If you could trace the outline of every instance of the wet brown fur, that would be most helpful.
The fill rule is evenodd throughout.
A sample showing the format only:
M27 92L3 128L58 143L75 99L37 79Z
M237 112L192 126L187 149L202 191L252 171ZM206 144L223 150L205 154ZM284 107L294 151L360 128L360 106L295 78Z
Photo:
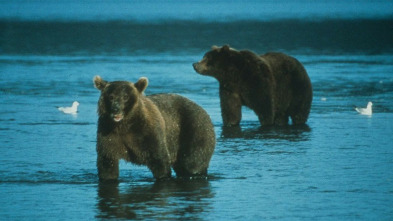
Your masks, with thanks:
M224 126L232 126L239 125L241 118L241 107L244 105L252 109L258 117L261 125L287 125L290 116L293 124L303 124L307 121L311 106L312 98L312 85L307 73L303 66L299 61L292 57L281 53L272 52L260 56L248 50L238 51L226 45L222 47L213 46L212 50L208 51L200 62L194 63L194 68L199 74L215 77L219 82L219 88L222 116Z
M141 165L146 165L152 171L154 178L159 179L171 177L171 166L178 176L199 176L207 174L207 169L215 147L215 133L209 116L201 107L188 99L174 94L161 94L146 96L142 94L147 86L147 78L142 78L135 84L125 81L106 82L97 75L94 79L95 87L101 91L101 95L98 104L97 155L97 167L100 180L116 180L119 175L119 160L121 159ZM120 113L125 116L119 122L115 122L113 118Z

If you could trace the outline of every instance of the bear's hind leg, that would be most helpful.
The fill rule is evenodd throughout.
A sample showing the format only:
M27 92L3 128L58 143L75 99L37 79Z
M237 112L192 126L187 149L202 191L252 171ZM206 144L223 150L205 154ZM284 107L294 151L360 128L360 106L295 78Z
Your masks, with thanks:
M276 113L275 118L274 124L279 126L283 126L288 125L289 117L289 116L284 113L279 113L281 114Z
M204 146L202 145L200 146L192 145L182 150L189 148L189 150L180 152L177 158L177 162L175 163L173 167L178 177L185 177L206 176L207 174L207 170L210 160L212 154L211 154L209 149L204 150Z
M296 107L292 108L291 112L290 110L290 115L292 122L293 125L305 124L308 118L310 110L310 104L302 104L304 105L299 105Z
M207 168L195 170L186 167L189 167L184 165L180 166L178 165L174 167L174 169L176 173L177 177L181 177L185 178L192 177L207 176Z
M257 116L262 127L263 126L270 126L274 125L276 117L275 116L273 101L271 98L266 98L268 99L262 99L262 100L257 106L252 108Z
M291 117L293 126L294 125L305 124L308 118L308 115L300 114L296 114L298 115L292 115Z
M181 128L179 136L177 152L176 158L173 163L173 167L178 177L191 177L206 176L210 161L214 151L216 141L214 127L208 114L208 113L199 106L195 104L187 104L183 110L183 117L179 123Z
M305 124L308 118L309 113L310 111L309 107L304 107L306 108L298 108L297 110L291 111L290 118L291 116L292 124L294 125Z
M289 108L289 114L292 120L292 124L295 125L304 124L307 122L309 115L311 107L312 101L312 90L311 83L309 83L309 85L306 84L302 87L299 86L298 89L302 89L301 91L297 91L297 95L294 95L294 97Z
M211 158L213 154L215 145L215 137L213 128L209 129L207 128L203 131L205 132L196 130L194 135L190 139L182 144L179 151L176 162L173 167L178 177L192 177L207 176L207 172ZM187 139L186 135L183 137Z
M259 120L261 125L264 126L270 126L274 124L274 120L273 116L269 116L267 117L262 115L264 114L259 114L258 117Z
M158 179L163 179L170 178L171 176L171 168L169 164L164 162L161 160L156 160L156 161L149 165L148 166L151 171L153 174L154 178Z

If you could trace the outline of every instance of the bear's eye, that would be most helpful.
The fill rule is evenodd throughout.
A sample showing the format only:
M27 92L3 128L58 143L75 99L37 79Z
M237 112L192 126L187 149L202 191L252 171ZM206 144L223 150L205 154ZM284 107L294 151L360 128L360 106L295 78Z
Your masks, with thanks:
M114 100L114 95L109 95L109 97L108 97L110 101Z
M128 95L124 95L123 98L123 100L128 100L129 96Z

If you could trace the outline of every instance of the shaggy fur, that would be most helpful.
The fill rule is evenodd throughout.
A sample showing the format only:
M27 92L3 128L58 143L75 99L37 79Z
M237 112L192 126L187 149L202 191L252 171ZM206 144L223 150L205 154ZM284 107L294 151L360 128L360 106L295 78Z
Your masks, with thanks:
M200 74L214 77L218 80L222 115L224 126L232 126L239 125L241 118L241 107L244 105L252 109L258 117L262 126L273 125L287 125L290 116L293 124L303 124L307 121L311 106L312 98L312 85L307 73L302 64L294 58L282 53L268 53L261 56L247 50L239 51L226 46L220 47L213 46L211 51L207 52L201 61L193 64L195 70Z
M97 167L100 180L116 180L119 175L119 158L136 164L148 166L156 179L171 178L171 166L178 176L197 176L206 175L210 160L215 149L215 135L213 126L209 117L205 110L190 100L181 96L173 94L161 94L146 96L143 93L147 86L148 82L147 78L141 78L135 84L125 81L106 82L97 75L94 79L94 86L102 92L98 102L97 154Z

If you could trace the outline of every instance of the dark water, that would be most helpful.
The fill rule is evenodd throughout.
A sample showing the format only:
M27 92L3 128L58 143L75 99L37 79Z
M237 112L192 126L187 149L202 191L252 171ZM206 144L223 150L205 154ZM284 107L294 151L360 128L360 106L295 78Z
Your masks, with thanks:
M212 44L218 45L229 44L240 48L252 48L257 51L281 50L292 51L296 53L321 53L325 54L350 53L365 53L370 54L393 53L393 19L370 19L348 20L339 19L317 20L302 20L292 19L268 21L248 20L225 22L206 21L206 22L179 20L175 20L159 22L117 21L29 21L0 20L0 29L4 31L0 35L1 48L0 53L9 54L91 55L111 54L116 55L127 55L159 53L189 53L198 54L208 49Z
M58 220L125 219L148 220L166 219L195 220L259 220L263 219L296 220L393 220L393 34L392 3L380 0L374 4L364 1L337 8L341 1L310 3L299 1L291 3L246 1L247 4L204 3L171 1L157 6L151 2L117 3L92 3L88 1L63 1L59 3L18 1L19 4L0 2L0 205L0 216L6 220ZM207 179L188 180L176 179L157 183L147 168L121 162L120 184L99 184L95 164L96 108L99 92L93 88L92 77L98 74L108 80L135 80L144 75L151 80L146 94L167 92L180 94L193 100L207 110L215 126L217 144ZM228 44L239 49L248 48L260 53L270 50L286 52L296 57L305 65L314 86L314 98L308 126L261 128L253 112L244 107L241 128L223 131L218 96L218 84L214 79L197 75L190 64L201 59L204 53L214 44ZM80 101L79 112L76 116L61 114L54 106L70 106L74 100ZM365 106L369 100L374 103L374 114L370 116L357 115L353 106Z

